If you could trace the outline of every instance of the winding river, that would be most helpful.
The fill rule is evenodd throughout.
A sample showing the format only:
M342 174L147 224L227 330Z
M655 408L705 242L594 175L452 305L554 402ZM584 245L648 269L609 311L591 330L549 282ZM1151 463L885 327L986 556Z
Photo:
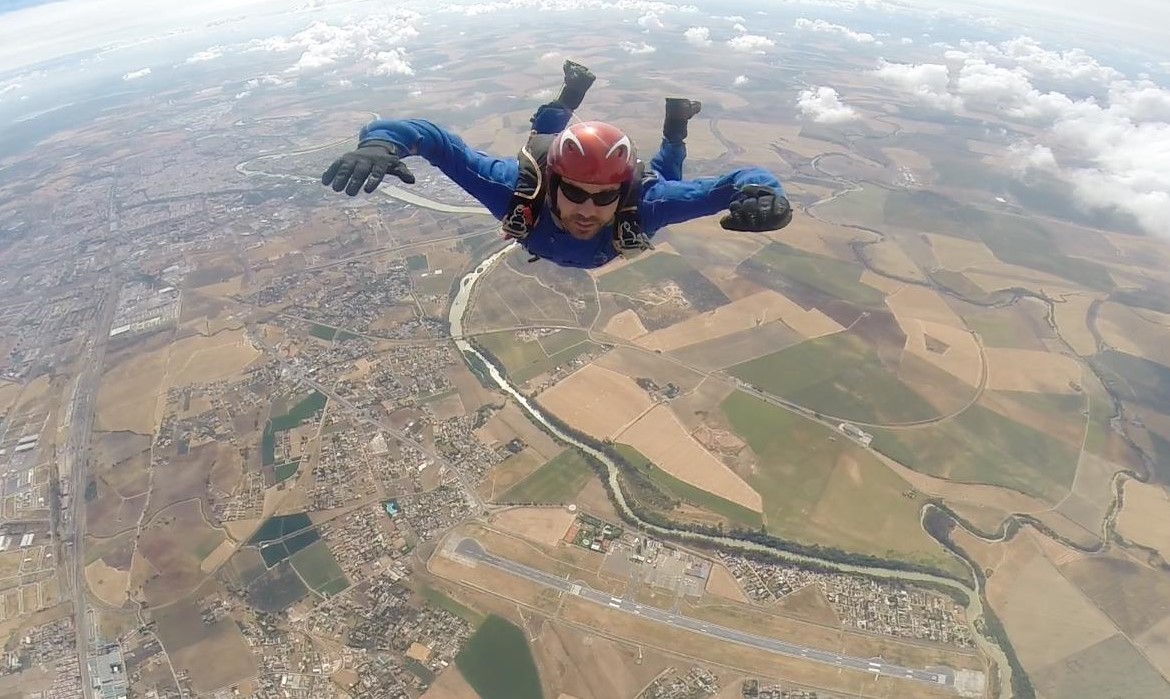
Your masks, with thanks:
M983 619L981 589L972 588L952 579L925 573L847 564L789 552L744 540L665 528L642 520L630 508L618 483L619 468L607 455L565 433L553 424L499 372L498 368L464 338L463 324L477 282L518 245L511 243L481 262L461 279L449 312L450 332L458 349L467 356L476 358L486 367L493 381L548 431L564 441L591 455L605 466L614 503L628 520L638 522L640 528L668 537L716 544L727 549L762 552L798 564L813 564L838 571L897 581L928 583L962 592L968 600L966 612L970 624ZM1003 650L976 629L972 636L980 649L997 669L998 689L995 695L1004 699L1011 697L1011 669ZM378 189L385 195L436 211L452 213L489 213L482 207L444 204L394 186L383 186ZM317 178L252 170L248 166L253 162L290 155L286 154L257 156L236 166L236 170L242 175L309 182ZM318 147L303 150L298 153L322 149Z
M764 552L794 563L816 564L847 573L857 573L879 578L941 585L964 593L968 599L967 616L971 623L984 616L980 591L948 578L917 572L896 570L841 563L784 551L750 541L665 528L641 520L629 506L618 483L619 468L607 455L565 433L545 418L543 414L499 372L498 368L463 337L463 320L468 311L474 289L479 280L517 246L511 243L479 264L461 279L457 293L452 302L449 314L451 334L459 350L465 354L476 358L486 366L493 381L548 431L564 441L591 455L606 466L609 484L615 504L629 521L636 521L642 529L678 539L707 542L731 549ZM1000 687L998 697L1011 697L1011 669L1001 648L987 639L977 630L972 634L978 646L997 666Z

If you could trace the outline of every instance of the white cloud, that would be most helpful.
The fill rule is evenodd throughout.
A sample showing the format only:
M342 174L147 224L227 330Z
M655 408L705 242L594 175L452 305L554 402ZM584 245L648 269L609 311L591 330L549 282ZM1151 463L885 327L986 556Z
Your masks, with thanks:
M649 45L644 42L640 42L636 44L632 42L624 41L619 43L619 47L628 53L636 55L652 53L656 51L655 47Z
M245 82L245 87L250 91L262 86L267 86L280 87L289 84L289 81L274 75L267 74L259 77L250 79Z
M246 50L277 52L300 51L300 56L287 72L303 72L344 66L353 63L364 64L368 73L374 75L413 74L407 55L401 45L420 34L412 24L421 17L418 13L402 8L394 9L366 16L350 23L334 24L318 20L302 31L290 37L275 36L250 42Z
M738 51L754 53L763 53L765 47L773 47L775 42L771 39L760 35L745 34L733 38L727 41L728 48Z
M900 43L903 45L910 45L914 43L913 39L909 37L904 37L900 39Z
M868 44L882 44L871 34L854 31L844 26L830 23L820 19L812 20L803 17L795 19L794 28L803 29L815 32L832 33L838 34L859 43Z
M224 47L220 46L213 46L198 52L186 59L185 63L191 64L213 60L224 56Z
M684 33L684 38L690 43L696 46L705 47L711 45L710 34L709 28L705 27L690 27Z
M1076 48L1060 52L1045 49L1030 37L1021 36L996 44L980 41L976 42L962 41L959 48L970 54L1000 65L1023 68L1030 77L1067 83L1104 85L1123 77L1119 71L1101 64L1082 49Z
M142 78L150 74L152 70L149 68L144 68L142 69L125 73L121 78L125 81L130 81Z
M736 24L741 24L747 21L743 16L737 15L732 15L723 17L726 20L732 22Z
M899 64L882 61L874 75L938 108L992 113L997 116L1025 121L1037 128L1038 136L1012 145L1008 156L1018 177L1038 170L1065 181L1074 200L1086 208L1115 209L1132 214L1148 232L1170 237L1170 91L1148 80L1119 80L1119 73L1077 50L1058 53L1041 48L1029 39L998 44L965 44L962 50L946 50L943 63ZM1036 89L1035 83L1067 82L1078 87L1076 94L1085 94L1084 86L1094 84L1096 97L1077 98L1057 91Z
M21 89L22 84L17 82L6 84L0 87L0 97L8 93Z
M735 86L741 86L746 84L749 82L749 78L745 75L739 75L734 79L733 84Z
M638 25L647 30L657 30L665 28L657 14L649 11L638 19Z
M958 109L962 104L961 98L948 92L949 79L947 66L940 64L904 64L888 62L883 59L874 73L876 77L912 94L921 101L931 106L942 109Z
M447 4L439 6L438 11L459 14L470 17L492 14L513 10L532 12L598 11L614 11L663 14L670 12L698 13L698 8L691 5L680 5L652 0L499 0L491 2L483 2L467 4Z
M405 53L402 48L395 48L388 51L382 51L375 53L372 57L372 64L369 70L374 75L384 76L391 75L413 75L414 71L410 65Z
M735 23L732 28L733 30L742 33L748 32L746 26L741 23Z
M818 123L837 124L855 120L859 118L859 114L852 108L845 105L840 101L838 94L834 88L825 86L816 86L811 89L802 91L798 96L797 105L802 115L809 118Z

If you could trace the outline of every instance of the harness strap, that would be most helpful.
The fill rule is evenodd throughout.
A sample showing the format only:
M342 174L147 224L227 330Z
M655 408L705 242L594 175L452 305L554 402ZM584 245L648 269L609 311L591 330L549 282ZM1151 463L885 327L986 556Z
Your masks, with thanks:
M518 172L517 185L513 190L507 211L501 220L501 236L505 239L515 239L523 245L542 214L551 179L545 173L547 154L555 135L530 132L528 141L518 154ZM638 160L632 182L625 187L621 203L615 215L612 242L615 252L624 257L632 257L654 247L643 230L638 210L644 185L656 178L656 173L645 174L644 162ZM534 255L528 262L533 262L540 258Z

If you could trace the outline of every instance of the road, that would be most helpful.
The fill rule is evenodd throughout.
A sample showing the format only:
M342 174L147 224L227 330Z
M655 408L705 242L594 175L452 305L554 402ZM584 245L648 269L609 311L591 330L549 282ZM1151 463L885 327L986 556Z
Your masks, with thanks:
M671 626L677 629L687 630L713 638L787 656L888 677L919 681L934 685L954 686L954 677L949 669L913 669L882 662L878 659L860 658L817 649L753 634L620 598L522 564L490 554L473 538L463 538L455 548L455 553L463 557L504 571L542 585L630 614Z
M85 561L83 549L85 537L85 490L87 482L87 454L95 413L95 404L106 347L115 309L119 285L114 282L107 290L96 318L96 325L85 345L80 358L80 369L66 415L67 436L64 448L58 450L60 478L69 478L70 508L63 515L62 539L65 543L66 575L70 585L75 614L76 646L79 661L82 687L90 687L88 660L89 652L89 624L86 619L87 605L84 573Z

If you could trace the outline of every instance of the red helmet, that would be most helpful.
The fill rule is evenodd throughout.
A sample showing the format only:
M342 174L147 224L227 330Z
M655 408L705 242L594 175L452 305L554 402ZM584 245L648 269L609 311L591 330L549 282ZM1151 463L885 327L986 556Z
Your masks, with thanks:
M628 136L615 126L599 121L575 123L558 134L551 144L547 156L547 165L552 172L565 179L588 184L599 185L626 184L633 178L637 159L636 150Z

